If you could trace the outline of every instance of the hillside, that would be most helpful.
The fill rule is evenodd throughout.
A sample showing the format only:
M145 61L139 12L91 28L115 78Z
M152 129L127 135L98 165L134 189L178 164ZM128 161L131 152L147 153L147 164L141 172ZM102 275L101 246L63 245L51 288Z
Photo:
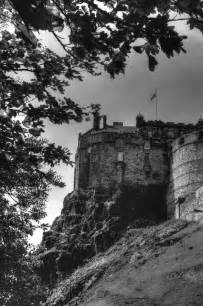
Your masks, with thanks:
M149 306L156 305L173 305L184 306L203 305L203 225L199 223L189 223L185 221L177 220L179 221L168 221L159 225L140 228L135 224L128 227L120 239L109 249L105 252L98 254L90 260L84 265L75 270L69 277L59 282L44 305L49 306L66 306L81 305L85 306L124 305Z

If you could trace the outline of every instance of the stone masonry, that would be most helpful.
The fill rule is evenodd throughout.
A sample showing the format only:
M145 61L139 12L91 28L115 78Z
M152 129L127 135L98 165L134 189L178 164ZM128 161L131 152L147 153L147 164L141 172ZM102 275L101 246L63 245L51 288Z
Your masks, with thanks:
M199 207L199 215L201 215L201 210L198 204L189 205L188 198L194 197L192 202L197 201L194 195L203 184L203 122L201 119L196 125L170 122L165 123L161 121L146 121L140 113L137 117L136 122L136 126L124 126L122 122L114 122L112 126L107 124L106 116L101 116L97 113L94 118L93 128L87 132L79 136L78 147L76 155L75 178L75 189L93 189L101 193L110 194L122 186L167 186L168 190L166 194L167 212L168 217L173 217L176 213L176 217L190 218L197 206Z

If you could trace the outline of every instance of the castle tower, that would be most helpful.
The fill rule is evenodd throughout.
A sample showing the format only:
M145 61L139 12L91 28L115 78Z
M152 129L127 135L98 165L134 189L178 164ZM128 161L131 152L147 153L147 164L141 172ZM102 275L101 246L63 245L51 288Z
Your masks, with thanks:
M160 194L164 190L164 197L159 198L158 194L150 201L155 203L162 201L164 207L167 198L168 216L170 217L174 216L178 204L178 217L186 216L186 204L185 200L195 195L198 189L203 186L203 122L201 119L196 125L179 123L156 121L146 121L140 113L136 120L136 126L124 126L122 122L115 122L111 125L107 124L106 116L102 116L98 113L95 113L93 125L92 129L79 136L78 148L76 156L75 179L75 189L93 189L100 193L108 195L119 188L127 186L133 188L140 188L144 190L153 190L154 186L160 190ZM182 214L179 206L182 205Z
M114 122L113 125L108 125L106 121L106 116L94 116L93 129L80 136L76 158L76 170L75 188L89 188L102 189L107 191L122 185L132 185L165 184L168 177L168 166L167 139L162 137L162 128L151 125L146 123L143 116L141 114L137 116L137 126L124 126L122 122Z
M195 220L203 217L203 201L200 203L197 196L198 191L203 187L203 129L187 134L183 135L173 142L172 147L172 151L171 172L168 193L167 199L168 213L169 216L173 216L176 215L176 218L191 219ZM200 128L200 122L198 122L197 127Z

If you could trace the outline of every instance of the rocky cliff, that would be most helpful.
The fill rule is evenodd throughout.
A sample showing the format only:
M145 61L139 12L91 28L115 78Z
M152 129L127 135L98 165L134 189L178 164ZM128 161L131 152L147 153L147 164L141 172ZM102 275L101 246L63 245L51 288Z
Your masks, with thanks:
M51 285L65 275L72 273L77 267L83 264L95 255L108 249L114 242L120 238L122 233L132 222L136 223L138 227L146 224L160 222L165 216L163 213L163 200L165 191L163 186L150 186L144 187L139 186L136 188L125 187L109 195L91 190L76 190L69 194L65 197L62 211L60 216L56 218L50 230L44 233L43 240L41 245L42 251L40 255L41 262L40 273L42 277L43 281Z
M59 282L48 298L44 306L74 306L78 305L85 306L121 306L125 305L144 306L160 306L165 305L192 306L194 305L199 306L203 305L203 293L202 289L203 279L203 226L197 223L191 223L180 221L168 221L160 225L143 227L139 229L134 225L129 226L118 241L107 251L96 255L88 262L74 271L70 276L65 278Z
M203 227L198 223L174 220L162 222L165 216L159 213L159 202L152 201L159 194L161 204L163 188L158 190L156 186L151 186L149 190L139 188L131 190L120 190L108 196L90 191L78 190L68 195L64 200L64 204L61 214L54 222L50 230L44 234L39 257L41 261L40 272L43 281L49 285L51 292L44 306L53 306L84 305L88 306L101 305L134 305L138 306L171 305L203 305L203 299L202 284L203 280Z

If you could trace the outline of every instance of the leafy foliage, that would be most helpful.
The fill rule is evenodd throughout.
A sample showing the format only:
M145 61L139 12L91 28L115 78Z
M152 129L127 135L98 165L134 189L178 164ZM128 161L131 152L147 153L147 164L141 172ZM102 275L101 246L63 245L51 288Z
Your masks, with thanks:
M60 58L49 50L45 50L41 48L35 49L23 40L8 32L4 31L0 42L1 49L0 54L1 59L0 84L0 104L1 108L0 117L0 123L1 131L0 136L1 150L0 154L1 158L0 166L1 170L0 187L2 194L14 195L15 200L19 198L22 202L26 202L24 190L20 195L21 188L31 188L33 195L39 198L38 192L46 189L47 182L61 187L60 179L49 169L62 161L67 164L71 164L70 157L70 152L66 149L49 142L41 137L44 131L45 119L55 124L69 123L72 120L80 122L87 113L70 99L62 96L58 98L55 93L64 93L64 86L69 84L61 77L68 69L66 63L68 57ZM78 74L74 75L75 70L72 69L72 77L78 78ZM28 73L23 79L20 73Z
M33 281L33 275L28 263L26 255L28 248L27 237L33 233L39 222L45 215L44 211L46 199L51 185L63 187L64 183L52 168L62 162L68 165L72 165L69 150L50 142L42 137L46 122L49 121L54 124L68 123L72 121L81 122L83 118L87 116L86 110L81 108L69 98L65 97L64 92L65 88L68 84L67 73L71 74L70 78L80 79L77 69L68 56L61 58L49 50L43 48L39 45L35 48L31 41L23 39L18 32L13 34L5 30L1 32L0 45L0 138L0 255L1 262L0 269L0 304L9 306L16 305L37 305L37 301L31 303L25 296L34 294L35 287L31 290Z
M5 262L3 257L3 266L4 270L1 270L2 275L0 279L0 304L3 306L37 306L41 305L41 302L45 300L48 294L48 289L45 285L41 283L40 279L37 275L36 271L39 264L35 254L31 254L26 255L28 245L27 244L26 239L23 244L20 237L16 242L16 246L18 243L18 247L10 249L10 253L7 254L7 261Z
M24 22L30 27L36 29L47 29L55 33L58 40L66 51L80 61L87 61L88 64L100 63L112 77L119 73L124 72L126 64L126 59L132 50L139 53L145 53L149 61L149 68L152 72L158 63L156 57L161 50L168 57L172 57L176 53L185 52L183 45L185 37L176 31L174 24L179 21L186 20L191 29L197 29L203 32L203 4L201 0L138 0L134 1L124 0L112 0L108 1L104 0L75 0L71 1L65 0L51 0L47 1L33 0L27 1L11 0L12 6L19 14ZM64 43L57 34L56 30L65 26L69 27L68 45ZM140 44L140 38L144 43Z

